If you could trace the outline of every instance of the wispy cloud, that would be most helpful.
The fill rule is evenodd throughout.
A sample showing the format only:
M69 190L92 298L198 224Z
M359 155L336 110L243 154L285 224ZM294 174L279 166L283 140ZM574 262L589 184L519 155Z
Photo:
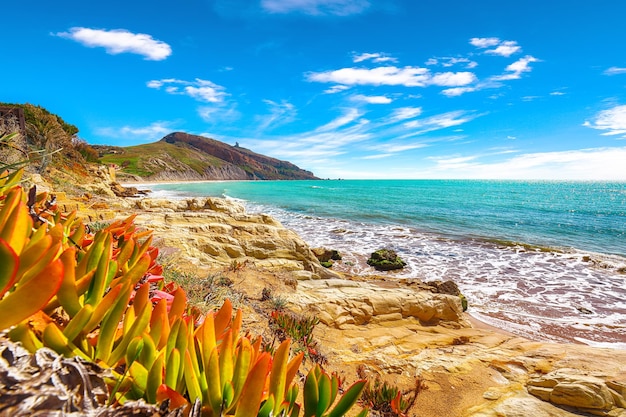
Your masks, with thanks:
M174 123L166 121L158 121L146 126L133 126L111 127L102 127L95 130L98 135L119 139L132 143L155 141L170 133L174 130Z
M329 165L337 161L336 157L343 155L350 155L354 158L362 158L370 154L368 159L383 158L382 154L396 154L425 147L441 138L425 138L418 142L409 138L449 127L461 125L479 116L471 112L459 111L440 114L417 120L410 120L421 115L421 108L406 107L401 110L390 111L388 115L371 120L365 119L363 109L355 108L343 109L341 115L329 122L312 130L297 134L273 136L261 135L248 139L238 138L239 142L260 152L290 160L299 165L311 169L319 165L321 171L329 171ZM374 153L379 156L370 155Z
M354 54L353 58L353 62L358 63L363 61L370 60L377 63L386 62L397 62L397 59L382 53L364 53L360 54Z
M370 7L369 1L365 0L261 0L261 6L266 12L276 14L297 13L301 13L315 16L326 15L345 16L362 13Z
M431 131L460 125L468 122L480 116L479 114L474 113L461 110L457 110L432 116L422 119L409 121L403 124L407 128L418 128L423 129L421 133L423 133Z
M620 67L611 67L604 71L605 76L606 75L610 75L609 76L622 74L626 74L626 68Z
M456 87L447 89L441 91L441 93L449 97L452 97L459 96L466 93L471 92L477 91L477 87Z
M146 83L149 88L158 89L163 88L165 92L175 95L186 95L198 101L213 103L221 103L227 95L225 88L210 81L197 78L193 81L187 81L186 80L171 79L152 80Z
M56 36L76 41L87 47L103 47L110 54L114 55L122 53L132 53L144 56L146 60L160 61L165 59L171 55L172 51L171 47L167 43L154 39L151 35L140 33L133 33L124 29L105 30L101 29L94 29L82 27L73 27L67 32L62 32L56 33Z
M354 108L350 108L345 110L344 114L336 118L330 122L316 129L317 132L322 132L334 130L353 122L363 115L358 109Z
M575 150L520 154L507 159L491 162L482 162L484 155L474 155L436 158L432 158L436 164L429 174L431 178L498 179L522 179L587 180L591 179L600 180L626 180L626 172L623 168L623 162L626 158L626 146L615 148L594 148Z
M497 81L502 81L509 80L520 79L523 73L529 72L533 69L530 67L530 63L536 62L540 62L540 60L532 56L528 55L509 65L505 69L506 73L502 75L492 77L492 80Z
M396 108L391 115L391 119L394 121L399 121L411 119L421 115L423 111L421 107L404 107L400 108Z
M621 135L626 134L626 105L619 105L612 108L605 110L599 112L592 121L585 121L583 125L592 128L607 131L601 134L604 135Z
M258 121L258 131L264 131L270 128L274 128L292 122L295 118L297 114L297 110L294 105L284 100L279 103L271 100L262 100L268 106L269 114L256 117Z
M508 57L516 53L521 51L521 48L516 41L502 41L498 38L494 37L488 38L471 38L469 43L478 48L483 49L496 47L492 49L488 49L483 53L487 54Z
M411 150L419 149L424 148L429 146L429 144L424 142L415 142L413 143L406 143L402 144L396 143L387 143L374 146L371 147L372 150L377 150L383 152L383 154L389 156L404 152ZM378 156L374 155L365 157L364 159L374 159Z
M355 101L368 103L371 104L388 104L392 102L392 101L393 100L388 97L384 96L373 96L359 95L355 95L351 97L351 100Z
M334 94L339 92L344 91L350 88L349 86L341 85L336 85L324 90L325 95L326 94Z
M234 105L232 106L202 106L197 109L198 115L206 122L212 124L222 122L231 122L239 119L241 115Z
M476 80L476 76L470 72L447 72L431 74L429 69L420 67L414 67L408 66L400 68L395 66L385 66L368 69L366 68L345 68L322 72L312 72L305 75L307 80L312 82L333 83L350 86L357 85L370 85L379 86L383 85L394 86L417 87L425 87L430 85L445 86L461 86L469 84Z
M434 65L440 65L444 67L451 67L455 65L463 64L468 69L472 69L478 66L478 63L467 58L459 57L437 57L435 58L431 58L426 61L425 65L433 66Z
M477 79L476 75L471 72L446 72L442 73L438 73L432 76L429 84L440 86L451 87L460 86L464 86L475 82Z

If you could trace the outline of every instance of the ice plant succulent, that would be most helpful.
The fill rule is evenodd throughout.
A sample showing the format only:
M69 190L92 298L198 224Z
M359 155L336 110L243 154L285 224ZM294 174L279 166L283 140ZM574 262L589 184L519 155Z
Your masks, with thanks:
M234 312L228 299L220 309L203 316L189 306L183 289L173 283L163 283L162 268L156 261L158 250L151 246L150 232L137 230L133 216L113 223L91 235L74 213L61 214L47 194L26 193L19 185L21 171L0 174L0 331L7 330L10 338L21 343L32 352L46 346L68 357L79 356L111 370L113 376L109 382L111 405L137 398L154 404L168 399L171 408L199 403L205 416L299 416L302 408L297 402L299 389L294 380L303 359L303 354L290 355L290 339L283 341L273 354L263 351L261 338L241 337L242 311ZM341 417L354 405L366 381L358 381L333 404L338 396L338 380L316 366L309 372L304 388L304 417Z

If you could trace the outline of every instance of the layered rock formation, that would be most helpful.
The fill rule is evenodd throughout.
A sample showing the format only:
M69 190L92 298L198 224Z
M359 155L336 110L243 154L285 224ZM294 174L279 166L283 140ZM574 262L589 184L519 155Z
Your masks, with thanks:
M136 201L136 206L144 215L138 217L137 224L154 230L163 245L181 249L177 255L183 262L224 267L234 263L241 264L247 263L256 267L276 271L289 271L298 279L313 279L337 277L337 274L321 266L319 262L307 244L294 232L285 228L277 221L269 216L261 214L247 214L243 206L235 201L217 198L182 200L164 200L144 199Z

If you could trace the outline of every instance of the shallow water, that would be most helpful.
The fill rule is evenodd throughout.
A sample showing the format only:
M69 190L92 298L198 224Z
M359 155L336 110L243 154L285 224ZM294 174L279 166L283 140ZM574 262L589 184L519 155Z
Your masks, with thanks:
M382 247L393 248L409 264L401 271L387 274L399 277L415 277L427 280L454 280L469 300L471 314L495 326L539 340L566 341L626 349L626 238L626 184L600 183L539 183L470 181L450 182L323 181L319 182L214 183L155 186L155 192L170 195L221 195L243 199L251 212L264 212L277 218L287 227L294 230L313 247L322 246L340 250L344 259L334 267L357 275L376 273L364 262L370 253Z

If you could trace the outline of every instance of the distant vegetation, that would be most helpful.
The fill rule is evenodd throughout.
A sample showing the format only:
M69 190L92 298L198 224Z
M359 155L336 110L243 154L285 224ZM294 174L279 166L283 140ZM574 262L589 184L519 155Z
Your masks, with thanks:
M15 133L11 140L9 146L3 147L0 160L5 163L13 163L18 160L25 160L29 162L28 169L45 175L47 168L53 167L76 172L85 172L85 162L97 162L97 152L83 140L78 137L78 128L74 125L67 123L59 116L50 112L43 107L29 104L22 104L0 103L0 109L22 109L25 120L20 121L16 112L4 114L0 118L0 136ZM21 122L25 122L23 131Z
M128 147L96 146L102 162L120 166L125 173L153 180L163 180L167 179L182 180L211 179L250 180L315 179L317 178L310 172L303 170L293 164L253 152L236 144L232 146L216 140L200 136L177 132L168 135L158 142Z
M236 144L232 146L216 140L180 132L169 134L158 142L128 147L104 146L92 146L78 136L79 129L41 106L26 104L0 103L0 137L12 134L0 151L0 162L8 165L20 161L28 161L27 169L49 177L50 167L87 176L87 164L92 163L115 165L121 177L127 175L139 180L196 180L200 179L251 180L316 179L312 172L303 170L291 163L259 154Z

